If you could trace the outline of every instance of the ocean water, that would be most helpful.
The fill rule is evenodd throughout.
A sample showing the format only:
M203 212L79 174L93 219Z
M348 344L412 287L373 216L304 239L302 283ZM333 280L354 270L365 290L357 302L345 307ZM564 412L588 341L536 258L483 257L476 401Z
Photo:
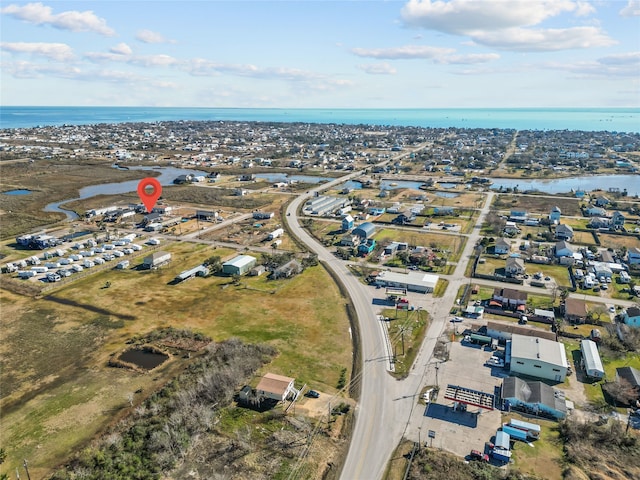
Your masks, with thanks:
M566 130L632 132L640 132L640 108L581 108L459 109L256 109L208 108L123 107L29 107L1 106L0 111L0 128L27 128L41 126L100 124L191 120L196 121L244 121L289 122L410 126L440 128L488 128L530 130Z

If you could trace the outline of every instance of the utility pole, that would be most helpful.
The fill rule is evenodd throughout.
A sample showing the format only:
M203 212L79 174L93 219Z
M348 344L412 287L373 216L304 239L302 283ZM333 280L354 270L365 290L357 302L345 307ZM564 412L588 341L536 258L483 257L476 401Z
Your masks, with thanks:
M28 466L27 461L25 458L23 461L23 465L27 475L27 479L30 480L31 480L30 475L28 470Z

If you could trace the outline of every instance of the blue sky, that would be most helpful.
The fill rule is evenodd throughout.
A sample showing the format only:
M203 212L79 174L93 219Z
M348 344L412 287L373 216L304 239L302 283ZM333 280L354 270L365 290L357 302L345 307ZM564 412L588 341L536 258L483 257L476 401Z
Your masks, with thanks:
M17 2L3 0L0 9L0 105L48 105L329 108L570 107L640 107L640 0L577 1L571 0L539 0L263 1L63 1Z

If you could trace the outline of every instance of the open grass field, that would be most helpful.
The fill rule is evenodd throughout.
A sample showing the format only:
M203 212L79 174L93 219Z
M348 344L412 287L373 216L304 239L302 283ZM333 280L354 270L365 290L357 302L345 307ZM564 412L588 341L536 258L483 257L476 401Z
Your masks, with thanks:
M506 210L513 209L525 209L529 214L543 215L547 215L555 205L559 207L563 215L574 216L580 216L581 212L579 206L581 201L576 198L531 195L513 194L502 194L496 196L496 200L493 201L497 208Z
M581 245L596 245L596 242L592 233L590 232L578 231L574 231L573 243Z
M563 443L559 436L559 432L557 426L557 422L538 418L532 419L513 413L503 417L503 423L513 418L520 420L532 422L541 425L541 431L540 438L531 444L532 446L520 441L515 442L512 450L514 465L520 472L533 475L538 478L551 479L557 479L562 478L563 464Z
M384 243L388 241L408 242L410 245L431 247L450 251L449 261L458 261L466 241L466 237L451 235L432 233L425 233L417 231L399 230L385 228L378 231L374 236L378 243Z
M595 403L602 401L605 398L602 390L602 384L606 381L615 381L617 368L625 366L629 366L640 370L640 354L636 353L627 354L626 356L619 358L612 358L606 355L606 353L601 353L601 358L605 373L605 380L586 383L584 386L586 395L590 402ZM578 355L580 355L579 348L578 346Z
M220 255L225 260L234 255L233 251L197 245L177 243L162 246L173 254L173 261L168 267L155 271L104 271L52 291L42 299L25 298L0 289L3 338L0 348L2 367L3 446L7 449L9 466L27 457L33 478L41 478L75 449L79 448L128 407L127 396L140 389L145 397L183 368L189 360L174 357L150 374L139 374L106 366L110 356L122 350L130 338L166 326L191 329L220 340L235 336L250 342L266 342L276 347L281 354L268 367L269 371L295 377L298 386L306 383L318 390L335 394L341 370L351 366L351 345L344 299L321 266L313 267L291 280L270 281L263 277L243 277L238 286L225 277L196 278L176 285L168 285L177 273L214 255ZM112 283L109 289L102 288L107 280Z
M640 248L640 239L636 236L611 235L609 234L598 233L600 240L602 246L608 248L619 249L623 247L629 248L633 247Z

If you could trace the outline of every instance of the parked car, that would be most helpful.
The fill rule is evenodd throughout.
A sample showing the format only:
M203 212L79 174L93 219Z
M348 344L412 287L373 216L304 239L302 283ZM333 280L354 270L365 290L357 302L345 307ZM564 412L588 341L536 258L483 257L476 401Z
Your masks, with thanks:
M489 462L489 458L488 454L483 453L478 450L472 450L470 454L470 459L485 462Z
M305 396L312 398L319 398L320 394L317 391L313 390L308 390L310 391L306 392Z

